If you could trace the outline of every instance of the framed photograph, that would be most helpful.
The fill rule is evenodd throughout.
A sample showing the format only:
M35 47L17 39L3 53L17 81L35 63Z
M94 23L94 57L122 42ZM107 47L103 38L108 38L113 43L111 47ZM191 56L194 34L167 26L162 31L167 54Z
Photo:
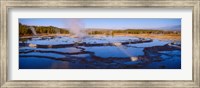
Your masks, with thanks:
M1 10L0 16L1 18L0 43L1 47L0 62L0 78L1 82L0 87L4 88L17 87L26 87L24 88L34 87L38 88L43 87L57 87L55 88L64 87L109 87L142 87L140 88L149 87L168 87L172 88L179 87L183 88L184 87L199 88L200 86L199 73L200 55L200 34L199 26L200 22L200 0L140 0L113 0L115 1L107 0L85 0L87 1L79 0L74 1L70 0L35 0L31 1L21 0L0 0Z

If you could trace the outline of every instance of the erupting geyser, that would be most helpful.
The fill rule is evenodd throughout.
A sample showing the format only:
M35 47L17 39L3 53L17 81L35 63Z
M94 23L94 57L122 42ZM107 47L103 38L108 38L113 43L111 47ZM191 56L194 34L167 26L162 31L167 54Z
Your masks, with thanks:
M37 34L34 27L30 26L29 28L32 32L35 37Z
M70 33L74 35L75 37L82 38L86 36L86 35L83 30L84 29L84 25L81 21L81 20L77 18L73 18L69 20L69 29Z

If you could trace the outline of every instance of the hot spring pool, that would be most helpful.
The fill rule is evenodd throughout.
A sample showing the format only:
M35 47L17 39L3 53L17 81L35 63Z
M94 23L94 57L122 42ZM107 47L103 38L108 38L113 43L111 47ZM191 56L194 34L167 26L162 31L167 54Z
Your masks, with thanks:
M179 48L181 44L180 41L177 42L166 40L147 39L127 36L103 36L99 37L95 36L91 37L79 38L67 36L57 36L53 37L38 37L20 40L19 43L19 69L165 69L181 69L181 49ZM153 48L158 47L157 50Z

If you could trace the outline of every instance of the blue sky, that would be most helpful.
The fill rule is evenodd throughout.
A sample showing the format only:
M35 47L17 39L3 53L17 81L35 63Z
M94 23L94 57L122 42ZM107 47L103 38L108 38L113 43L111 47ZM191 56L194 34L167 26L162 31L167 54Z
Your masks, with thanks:
M181 29L181 19L179 18L79 18L79 19L86 29L89 28L95 28L112 29L162 29L173 30L177 30ZM53 26L61 28L68 28L69 24L69 19L65 18L20 18L19 21L20 23L28 25L43 26Z

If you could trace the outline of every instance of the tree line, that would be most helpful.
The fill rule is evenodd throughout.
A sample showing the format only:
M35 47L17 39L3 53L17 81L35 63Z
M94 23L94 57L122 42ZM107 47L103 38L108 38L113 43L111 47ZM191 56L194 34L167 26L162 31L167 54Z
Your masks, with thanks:
M69 34L69 31L62 28L60 28L52 26L31 26L34 27L35 30L37 34L57 34L55 33L64 34ZM21 24L20 22L19 24L19 35L21 36L28 35L32 35L32 31L30 30L30 26Z
M158 30L148 30L134 29L118 30L106 30L98 29L100 30L94 29L87 29L89 30L85 30L87 34L88 33L89 35L102 34L107 35L122 34L180 34L180 31L174 31ZM31 26L34 27L35 30L37 34L58 34L56 33L63 34L69 34L69 30L63 29L65 28L60 28L52 26ZM30 26L21 24L20 22L19 25L19 34L20 36L33 35L31 29L30 31Z
M88 33L92 35L99 34L111 35L118 34L179 34L182 32L178 31L173 31L159 30L150 30L136 29L129 29L125 30L90 30Z

